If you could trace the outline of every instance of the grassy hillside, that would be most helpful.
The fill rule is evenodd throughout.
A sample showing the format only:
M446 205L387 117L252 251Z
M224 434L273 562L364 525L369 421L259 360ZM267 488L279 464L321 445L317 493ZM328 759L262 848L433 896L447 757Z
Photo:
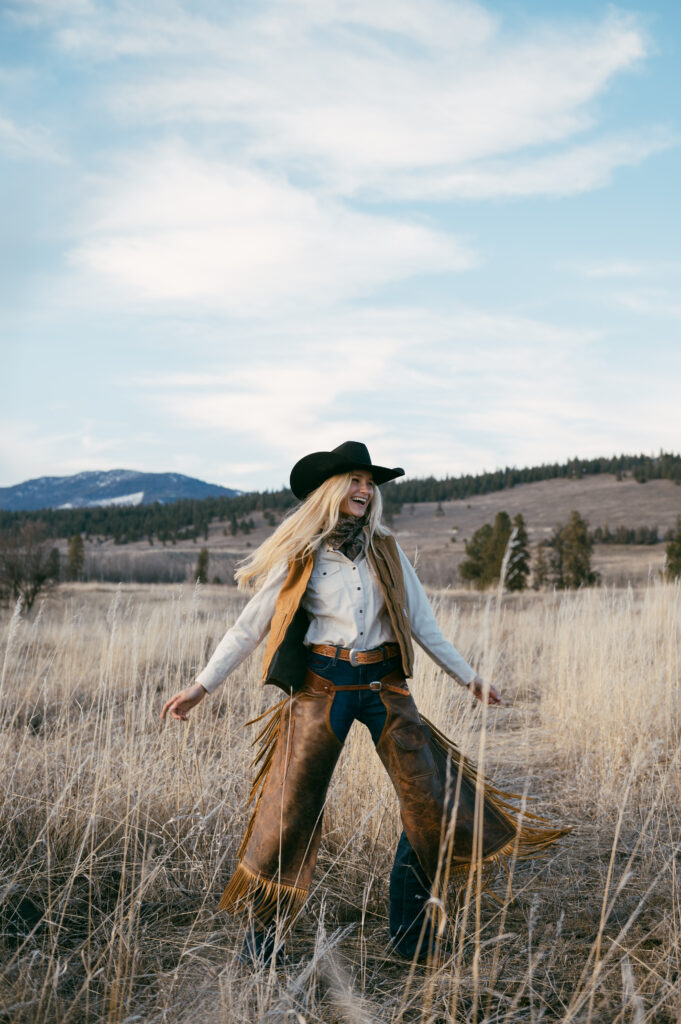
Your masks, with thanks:
M464 543L478 527L493 520L497 511L504 509L512 515L520 511L526 519L532 544L549 536L556 524L566 521L571 509L578 509L592 526L658 526L661 535L673 526L681 510L681 488L668 480L652 480L642 485L631 478L618 481L613 474L601 474L578 479L557 479L516 486L512 489L441 504L441 515L436 502L406 504L392 522L399 540L411 558L418 557L423 580L434 586L458 586L457 566L464 556ZM253 532L231 535L228 522L211 522L207 537L164 545L143 541L119 546L109 542L88 544L86 563L90 579L184 580L191 578L200 547L205 544L210 550L209 578L230 582L236 562L265 539L273 528L260 512L252 512ZM606 582L625 583L629 580L643 580L663 566L664 544L643 547L604 545L596 548L594 563Z

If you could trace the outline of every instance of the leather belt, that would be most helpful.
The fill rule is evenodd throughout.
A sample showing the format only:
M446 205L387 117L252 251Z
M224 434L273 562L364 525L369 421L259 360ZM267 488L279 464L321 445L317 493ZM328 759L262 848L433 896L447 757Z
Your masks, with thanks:
M331 658L337 658L344 661L349 661L352 666L377 663L400 655L400 649L398 643L387 643L381 647L364 651L322 644L312 645L311 650L315 653Z
M308 669L305 676L302 689L333 694L337 692L367 690L375 692L386 690L403 695L410 695L403 672L399 669L388 674L381 679L366 684L346 685L338 686ZM400 682L403 686L397 686Z

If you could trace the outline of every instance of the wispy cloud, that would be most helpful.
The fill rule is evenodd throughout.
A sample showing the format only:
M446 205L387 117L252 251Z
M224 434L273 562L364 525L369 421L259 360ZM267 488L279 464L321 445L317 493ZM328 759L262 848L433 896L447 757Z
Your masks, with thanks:
M678 297L678 290L672 292L664 288L650 286L631 289L626 292L618 292L611 296L612 300L621 307L631 312L663 319L681 320L681 302ZM676 345L680 344L676 339Z
M316 307L371 292L381 284L419 273L463 270L476 264L477 258L465 245L423 223L351 210L340 201L308 193L278 176L193 156L185 146L171 144L121 162L109 177L98 183L98 195L88 216L86 236L72 253L73 264L107 280L135 299L157 303L188 303L211 306L238 315L263 316L286 306Z
M679 139L675 132L660 128L647 137L627 138L605 138L527 159L512 158L463 166L449 173L417 174L403 177L395 185L396 194L407 197L490 199L501 197L566 196L594 190L610 184L616 169L639 164L652 155L678 144Z
M506 35L501 22L478 4L433 1L418 7L408 2L360 4L332 2L304 6L296 1L254 9L251 15L236 21L231 34L215 34L216 61L196 65L191 58L197 31L187 33L188 67L158 72L117 91L111 101L120 117L176 123L197 122L243 128L240 150L248 159L273 162L293 170L306 167L323 185L341 194L365 193L428 198L449 195L524 195L595 187L616 167L644 158L657 147L648 140L596 143L568 155L569 173L558 173L565 156L542 153L542 147L558 145L596 126L594 102L615 75L635 66L647 54L645 37L632 19L612 14L601 20L563 25L558 29L534 24L527 38ZM515 167L495 172L480 162L529 150L536 150ZM514 180L508 188L502 184L507 174ZM547 184L558 176L560 186Z
M593 396L584 395L583 378L598 362L591 349L599 334L591 330L570 330L524 317L496 316L468 307L446 316L417 308L386 311L364 311L334 319L323 315L301 323L280 325L280 342L286 359L257 363L234 349L225 363L214 352L209 372L138 377L134 383L145 406L157 409L164 419L183 422L194 436L228 437L234 448L259 452L281 469L309 448L333 447L346 438L361 437L372 446L405 459L411 474L458 471L497 464L504 454L527 448L551 459L551 445L565 446L565 431L570 430L573 444L586 439L599 407ZM251 348L247 335L241 344L244 354ZM241 486L248 486L248 472L240 474Z
M57 151L47 131L33 127L21 126L11 119L0 116L0 151L7 157L13 160L30 160L62 162L64 158Z
M114 75L107 100L122 124L212 124L233 160L270 167L341 195L422 197L558 194L601 186L615 168L637 162L670 142L644 134L617 141L595 137L575 148L575 137L598 130L597 102L614 77L639 65L650 46L634 17L617 13L556 24L534 21L524 34L507 30L502 19L472 0L428 0L415 6L411 0L326 0L312 4L292 0L221 9L214 6L104 4L31 0L22 11L25 17L45 19L58 46L84 60L109 62L127 58L125 78ZM514 165L493 167L488 162L514 157Z

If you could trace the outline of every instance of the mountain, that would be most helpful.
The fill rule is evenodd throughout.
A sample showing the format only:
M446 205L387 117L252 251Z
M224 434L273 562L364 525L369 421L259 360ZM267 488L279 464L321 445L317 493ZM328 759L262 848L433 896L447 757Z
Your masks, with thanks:
M158 503L166 504L182 499L201 499L209 497L233 497L241 492L177 473L146 473L123 469L107 471L89 471L66 477L44 477L31 480L6 488L0 488L0 508L11 511L59 508L63 509L113 505L124 506Z

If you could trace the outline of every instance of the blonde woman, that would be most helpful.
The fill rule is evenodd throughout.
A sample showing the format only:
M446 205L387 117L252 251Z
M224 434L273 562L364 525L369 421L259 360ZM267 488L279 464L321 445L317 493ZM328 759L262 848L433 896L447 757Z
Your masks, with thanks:
M186 720L188 712L223 681L267 636L262 679L283 689L288 696L274 708L262 735L259 772L250 795L256 806L239 852L239 863L221 898L220 908L249 915L252 923L243 946L242 959L262 964L275 955L276 939L299 912L309 892L321 836L322 815L328 784L353 720L366 725L397 792L403 827L390 878L390 931L393 950L409 958L426 956L431 935L425 907L435 884L441 880L444 848L449 879L495 861L512 851L528 857L561 834L518 825L499 801L485 794L476 818L476 770L432 724L420 717L408 688L414 660L413 638L444 671L480 700L497 706L502 700L494 687L485 683L443 635L412 566L381 519L382 507L379 485L403 475L404 470L373 465L365 444L349 441L328 452L315 452L300 459L291 472L291 490L302 502L241 566L236 577L241 588L254 584L257 590L193 684L166 702L161 715Z

